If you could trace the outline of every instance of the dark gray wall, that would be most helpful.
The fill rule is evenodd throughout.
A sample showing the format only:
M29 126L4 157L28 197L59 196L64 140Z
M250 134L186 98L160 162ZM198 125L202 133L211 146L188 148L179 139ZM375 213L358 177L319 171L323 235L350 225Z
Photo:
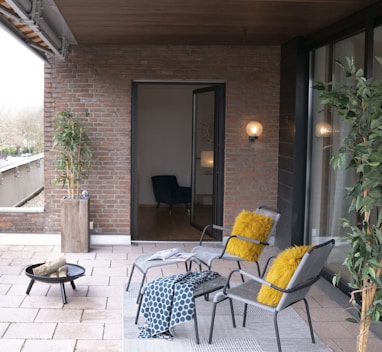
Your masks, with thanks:
M303 244L304 230L305 186L306 164L307 114L308 51L303 38L297 38L283 45L281 50L280 95L279 153L278 190L278 207L281 213L281 217L277 231L276 244L280 249L296 244Z

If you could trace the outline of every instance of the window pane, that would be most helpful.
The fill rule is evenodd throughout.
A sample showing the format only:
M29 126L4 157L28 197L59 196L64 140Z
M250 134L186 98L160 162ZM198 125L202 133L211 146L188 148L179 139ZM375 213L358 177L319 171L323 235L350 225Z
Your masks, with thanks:
M376 57L382 57L382 26L381 26L374 28L374 43L373 58L374 56L373 63L373 78L378 79L382 79L382 65L379 64L375 58Z

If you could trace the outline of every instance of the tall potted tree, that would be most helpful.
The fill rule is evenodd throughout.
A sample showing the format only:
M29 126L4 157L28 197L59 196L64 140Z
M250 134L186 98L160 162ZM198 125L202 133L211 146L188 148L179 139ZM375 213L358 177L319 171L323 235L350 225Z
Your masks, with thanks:
M55 115L53 121L54 126L53 143L53 150L56 154L53 164L57 175L53 185L60 185L67 190L67 196L61 200L61 248L62 252L88 252L89 248L89 198L86 192L82 195L81 185L82 181L88 178L93 159L93 154L90 147L90 141L85 128L79 117L74 115L72 111L64 110ZM85 115L89 116L88 110Z
M331 82L327 83L317 82L315 88L320 90L321 103L327 107L350 125L350 129L338 153L331 161L334 168L345 166L353 169L357 177L355 183L346 189L351 201L349 212L355 211L358 215L358 223L352 223L347 219L343 219L343 224L347 231L346 237L351 245L351 249L344 262L346 267L350 274L350 282L352 302L358 311L359 335L357 341L357 352L366 352L371 323L380 321L382 310L382 283L381 279L382 259L382 117L382 83L377 80L364 78L363 69L356 69L353 59L346 58L346 66L337 61L346 74L346 81L342 83ZM340 275L336 275L333 282L337 283ZM381 63L381 59L376 59Z

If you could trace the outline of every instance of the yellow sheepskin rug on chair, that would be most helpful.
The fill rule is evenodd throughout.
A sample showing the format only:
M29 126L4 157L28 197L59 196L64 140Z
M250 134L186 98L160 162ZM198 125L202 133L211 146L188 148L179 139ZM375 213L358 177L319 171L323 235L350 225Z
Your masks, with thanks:
M236 218L232 231L232 235L240 236L258 240L264 242L267 240L273 225L273 220L269 217L258 213L245 210L242 210ZM256 261L262 252L264 247L265 246L234 238L229 241L226 250L227 253L237 256L247 261Z
M285 289L302 259L304 254L313 246L310 245L306 246L297 246L288 248L283 251L276 257L265 278L265 280L283 289ZM275 289L265 285L262 285L257 297L259 302L270 306L277 306L283 293Z

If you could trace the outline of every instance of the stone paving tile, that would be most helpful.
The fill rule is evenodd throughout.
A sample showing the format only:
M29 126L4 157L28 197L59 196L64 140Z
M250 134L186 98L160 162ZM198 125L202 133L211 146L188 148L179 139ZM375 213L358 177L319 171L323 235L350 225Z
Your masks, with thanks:
M2 322L24 322L22 323L29 322L33 322L38 313L38 309L27 308L23 309L7 308L0 308L0 318Z
M84 297L88 296L89 286L85 286L79 285L76 283L76 288L74 291L71 286L68 282L65 286L66 295L68 300L68 302L71 297ZM55 299L60 299L62 304L62 300L61 289L59 285L51 285L49 289L47 296L55 297Z
M75 322L79 323L82 319L83 314L83 310L79 309L66 309L68 310L60 309L40 309L36 317L35 322L55 322L59 323L66 322Z
M96 341L88 340L90 341L83 340L79 340L77 343L75 352L121 352L123 347L122 346L122 341L120 340L106 340ZM133 351L125 351L128 352L135 352Z
M67 339L88 340L102 340L104 331L104 324L98 323L58 323L56 329L54 333L54 339Z
M105 259L118 260L127 259L127 253L121 252L109 253L111 252L97 252L97 254L96 258L98 259L105 260Z
M64 305L64 309L105 309L107 301L107 297L69 297L68 300L68 304Z
M98 277L103 276L109 276L107 277L116 276L120 276L125 277L127 274L127 268L118 267L114 268L103 268L96 267L93 271L93 275Z
M7 322L4 322L0 323L0 339L1 339L3 335L9 326L9 323Z
M24 284L26 285L25 288L27 287L27 283L29 283L29 279L25 276L21 275L9 274L5 274L0 276L0 284L4 283L17 284Z
M83 311L82 322L92 322L97 323L117 322L122 320L122 311L118 309L113 310L109 309L110 310L85 310Z
M122 296L117 296L112 298L108 298L107 303L107 309L120 309L122 312L123 306L123 296L121 295ZM121 287L118 287L119 291L121 288ZM124 289L125 287L125 286L123 287Z
M123 330L120 323L108 323L108 321L105 325L104 335L104 339L109 340L123 340Z
M105 276L99 277L97 277L91 276L90 270L87 270L84 277L79 278L76 282L75 281L76 286L82 285L101 286L106 286L109 284L110 278Z
M32 296L28 295L30 296L26 296L21 306L23 308L62 308L63 304L62 300L61 295L57 296L58 297L38 296Z
M89 291L88 296L91 297L111 297L122 296L123 294L122 290L113 286L94 286L89 288Z
M66 352L75 350L76 340L75 339L71 340L27 340L21 352L53 352L51 351L58 352Z
M14 266L4 265L0 265L0 275L7 274L14 274L19 275L22 271L23 273L24 268L20 266Z
M91 268L95 268L99 267L103 268L107 268L111 267L111 266L114 261L115 260L107 259L81 259L78 261L78 265L80 265L86 268L88 267Z
M12 286L13 285L7 284L0 284L0 295L4 295L9 291Z
M13 259L11 258L2 258L2 254L0 254L0 264L1 266L5 266L10 265Z
M110 277L110 286L116 286L123 287L127 283L127 279L125 278L129 275L126 273L126 276L122 276Z
M0 351L8 352L12 352L21 351L23 346L25 342L25 340L24 338L20 339L6 339L2 338L4 339L0 339ZM35 349L34 352L36 351Z
M11 295L21 295L26 296L26 291L29 284L29 280L25 280L25 282L21 284L13 284L8 293L6 294ZM33 287L30 292L30 297L35 296L40 296L38 297L44 296L48 293L50 285L45 284L35 283Z
M19 307L25 298L24 296L16 296L2 295L4 296L0 296L0 307L5 308L12 308Z
M57 323L35 323L37 322L29 323L23 323L17 322L19 323L11 323L4 335L4 338L15 339L52 339Z

